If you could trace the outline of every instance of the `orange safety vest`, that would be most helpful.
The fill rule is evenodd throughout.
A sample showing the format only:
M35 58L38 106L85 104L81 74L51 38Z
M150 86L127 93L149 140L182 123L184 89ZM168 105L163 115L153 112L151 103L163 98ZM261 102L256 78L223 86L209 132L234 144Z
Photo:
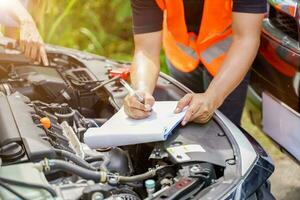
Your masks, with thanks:
M160 8L164 11L163 36L163 44L166 55L177 69L183 72L191 72L197 67L200 62L203 63L206 68L211 75L216 75L224 60L226 54L232 42L232 31L231 27L232 21L232 0L204 0L204 9L199 34L196 38L195 34L188 33L185 21L184 8L183 0L156 0L156 2Z

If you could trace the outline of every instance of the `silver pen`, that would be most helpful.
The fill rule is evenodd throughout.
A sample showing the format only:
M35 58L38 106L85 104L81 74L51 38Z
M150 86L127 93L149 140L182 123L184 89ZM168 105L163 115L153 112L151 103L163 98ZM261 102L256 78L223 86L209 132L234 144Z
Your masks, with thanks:
M120 83L127 89L130 94L131 95L135 96L140 103L144 104L145 102L143 97L142 97L133 90L133 89L125 80L121 79L120 78Z

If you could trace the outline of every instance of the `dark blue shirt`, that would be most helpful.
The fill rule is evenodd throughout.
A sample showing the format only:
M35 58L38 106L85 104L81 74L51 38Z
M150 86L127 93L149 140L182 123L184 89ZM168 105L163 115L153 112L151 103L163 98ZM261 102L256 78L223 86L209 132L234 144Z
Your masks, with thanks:
M155 0L131 0L131 4L133 13L133 28L135 34L153 32L157 31L162 30L163 14L162 10L158 6ZM189 32L193 32L197 34L200 26L203 12L204 0L183 0L184 2L185 19L187 26ZM233 0L233 12L254 13L263 13L267 12L267 0Z

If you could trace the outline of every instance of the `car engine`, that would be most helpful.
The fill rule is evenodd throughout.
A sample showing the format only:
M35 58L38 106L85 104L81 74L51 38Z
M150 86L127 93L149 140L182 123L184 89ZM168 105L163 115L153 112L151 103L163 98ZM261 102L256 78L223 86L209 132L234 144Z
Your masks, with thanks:
M6 181L17 187L28 199L45 199L53 197L60 199L73 199L91 200L110 199L127 200L150 199L188 199L215 184L224 176L225 166L234 166L235 158L232 147L222 128L217 122L213 121L208 125L200 126L192 123L185 127L176 128L171 138L164 142L151 143L101 149L90 149L83 141L83 137L87 129L91 127L99 127L121 108L127 91L119 81L120 78L128 79L129 74L128 69L130 64L111 61L101 57L82 54L76 51L71 53L53 52L49 54L50 66L44 66L31 63L15 55L6 54L0 58L0 151L1 162L0 181ZM161 75L154 95L157 100L177 100L186 93L186 89L177 82L165 75ZM15 199L15 195L1 187L0 191L2 199Z

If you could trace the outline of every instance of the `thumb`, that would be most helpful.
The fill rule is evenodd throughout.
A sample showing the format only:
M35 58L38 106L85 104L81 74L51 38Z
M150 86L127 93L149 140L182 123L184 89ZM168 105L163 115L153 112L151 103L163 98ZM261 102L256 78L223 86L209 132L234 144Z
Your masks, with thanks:
M45 66L49 66L49 63L45 49L42 45L40 48L40 57L42 61Z
M189 105L193 97L193 94L189 93L191 94L187 94L179 101L175 110L175 113L180 113L185 107Z

